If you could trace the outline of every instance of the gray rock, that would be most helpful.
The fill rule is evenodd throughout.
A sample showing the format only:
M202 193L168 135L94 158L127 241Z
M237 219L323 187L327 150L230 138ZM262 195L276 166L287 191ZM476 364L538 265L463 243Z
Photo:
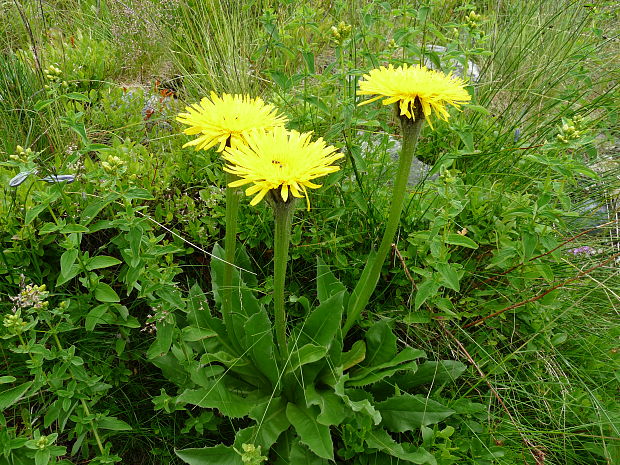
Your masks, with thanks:
M394 174L397 168L402 145L401 141L388 134L373 134L371 140L362 142L361 146L362 156L367 163L375 163L377 159L372 156L385 145L386 152L389 156L389 165L384 167L384 174ZM432 166L424 163L414 156L412 163L408 179L408 186L412 187L427 179L436 179L438 175L435 174L429 177L428 174L432 168ZM387 136L387 142L381 139Z
M468 79L472 82L478 82L480 78L480 70L477 64L471 61L467 60L467 72L464 72L464 67L461 61L451 58L443 58L448 52L445 46L437 45L430 45L425 48L429 51L436 53L440 58L442 63L445 63L448 68L457 76ZM423 63L427 68L434 69L438 69L433 62L425 56Z

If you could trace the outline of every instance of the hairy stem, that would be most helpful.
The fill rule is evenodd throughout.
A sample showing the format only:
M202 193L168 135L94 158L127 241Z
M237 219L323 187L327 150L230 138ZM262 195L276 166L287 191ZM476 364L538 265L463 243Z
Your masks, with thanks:
M232 315L233 311L232 304L232 292L233 272L236 250L237 225L239 204L239 195L238 188L226 187L226 227L224 243L225 257L222 296L223 318L232 343L236 350L240 350L238 342L237 336L234 332L234 326L232 322ZM235 175L227 172L227 184L229 184L237 179Z
M288 351L286 337L286 315L284 303L284 295L285 281L290 240L292 219L294 208L292 199L285 203L280 199L271 203L274 207L275 227L274 250L274 309L276 338L280 355L284 361L288 356ZM276 194L279 198L279 193Z
M414 111L415 120L401 116L401 122L403 141L397 174L393 185L391 205L387 222L379 248L375 257L367 263L366 268L352 294L348 309L347 317L343 331L344 336L355 323L366 306L377 285L381 270L390 248L400 221L400 216L403 208L409 174L419 135L424 119L417 99Z

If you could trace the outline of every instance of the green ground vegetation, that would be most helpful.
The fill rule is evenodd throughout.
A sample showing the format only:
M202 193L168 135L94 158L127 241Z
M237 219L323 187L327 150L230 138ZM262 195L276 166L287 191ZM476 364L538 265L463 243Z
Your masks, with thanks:
M619 7L615 1L361 0L132 0L60 0L53 2L4 1L0 36L0 465L93 464L385 464L389 463L470 464L620 464L620 343L619 106ZM175 115L210 92L247 93L275 104L294 130L314 132L346 155L339 171L324 178L324 188L312 193L312 211L298 210L293 218L286 298L291 334L306 337L325 302L335 298L335 289L353 289L383 230L400 143L398 124L390 109L377 103L358 108L357 81L372 68L388 64L416 63L466 75L473 103L422 131L399 230L377 288L357 325L341 340L338 355L351 363L349 391L336 391L352 414L329 422L329 403L287 412L303 440L266 451L250 447L249 432L277 407L257 404L247 416L241 408L249 390L206 381L200 374L227 365L209 350L215 333L203 330L205 308L217 309L220 269L211 254L221 254L225 224L225 175L218 153L192 150ZM239 263L252 273L239 274L254 302L271 311L273 297L274 224L268 205L251 206L242 198L239 219ZM322 386L326 380L301 361L289 374ZM405 418L391 396L401 395L419 415ZM205 401L215 391L229 400L226 408ZM378 410L389 431L372 429ZM206 447L214 453L210 459L187 452ZM217 454L231 445L239 458ZM366 358L355 352L365 340ZM323 423L312 420L312 412L323 414Z

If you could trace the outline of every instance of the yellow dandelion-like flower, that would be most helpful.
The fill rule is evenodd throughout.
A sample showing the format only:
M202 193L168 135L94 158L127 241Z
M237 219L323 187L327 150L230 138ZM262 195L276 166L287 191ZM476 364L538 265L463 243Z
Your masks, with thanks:
M322 186L311 181L340 169L332 163L344 156L333 146L328 146L322 138L312 142L310 133L300 133L296 131L289 131L282 127L277 127L270 131L254 131L245 138L246 144L226 148L223 157L227 162L224 170L241 178L228 185L235 187L251 184L244 193L249 196L255 195L250 204L257 205L270 190L279 190L281 198L285 203L289 198L289 190L293 197L306 196L308 211L310 207L306 188L318 188Z
M406 64L395 68L391 65L372 70L360 80L358 95L377 95L359 105L366 104L385 97L382 103L386 105L398 102L401 116L414 118L413 109L416 98L419 100L424 116L433 127L429 118L434 111L440 119L447 120L449 116L445 105L451 105L457 108L471 100L469 93L464 89L465 82L460 78L420 66L410 66Z
M199 137L185 144L184 146L196 146L196 150L202 149L206 150L219 144L217 151L222 152L228 140L230 145L243 143L246 137L252 130L259 129L267 130L283 125L288 121L285 117L278 115L276 109L273 105L267 104L260 98L252 98L246 95L233 95L224 93L221 97L211 91L210 99L206 97L202 99L200 103L186 107L186 113L180 113L176 119L182 123L191 126L183 131L187 135L199 135Z

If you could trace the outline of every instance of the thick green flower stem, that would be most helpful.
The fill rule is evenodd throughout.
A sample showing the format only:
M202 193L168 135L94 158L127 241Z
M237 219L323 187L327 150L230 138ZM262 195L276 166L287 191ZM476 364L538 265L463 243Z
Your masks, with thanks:
M275 226L274 249L274 309L276 340L278 345L280 355L282 360L286 361L288 357L288 351L286 337L286 314L284 304L284 293L288 254L290 242L292 218L294 209L294 199L291 199L287 202L283 202L280 197L280 193L275 193L272 190L273 197L278 199L271 202L274 210Z
M227 172L226 203L226 227L224 243L225 254L225 258L222 295L223 318L232 343L237 350L241 350L235 333L231 333L235 330L232 321L233 310L232 305L232 294L233 270L235 259L238 215L239 203L239 193L237 188L227 186L238 178L233 174Z
M364 309L376 287L385 260L390 249L399 224L405 198L408 178L420 131L424 121L423 115L419 109L419 105L416 100L415 118L414 120L401 116L402 137L402 146L397 175L393 186L390 211L381 243L374 259L367 266L372 268L365 270L353 293L349 304L346 321L343 330L343 336L349 331Z

